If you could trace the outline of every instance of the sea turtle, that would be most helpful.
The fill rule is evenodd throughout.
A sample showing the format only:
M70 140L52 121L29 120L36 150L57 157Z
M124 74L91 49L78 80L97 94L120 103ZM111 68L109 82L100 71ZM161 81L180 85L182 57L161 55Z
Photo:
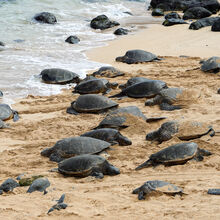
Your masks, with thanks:
M63 174L65 175L69 175L79 177L95 176L97 178L103 178L103 175L115 175L120 174L120 173L119 169L110 164L104 157L97 155L88 155L84 154L86 155L81 155L67 159L66 159L62 161L58 164L58 171Z
M94 94L101 93L106 94L110 92L111 90L111 88L115 88L115 84L113 84L109 83L109 81L105 79L101 79L93 78L95 79L86 80L81 82L77 85L74 88L74 89L73 93L86 94ZM117 88L117 85L116 86Z
M126 96L134 98L144 98L144 97L148 98L153 97L159 93L162 89L167 88L167 86L165 82L158 80L148 80L150 81L146 81L134 84L124 89L119 93L110 97L110 98L117 97L126 97Z
M53 211L56 210L64 209L68 206L65 202L64 204L65 194L63 194L57 202L57 204L53 205L49 210L47 213L48 214Z
M14 188L19 187L19 183L18 185L17 181L16 181L11 178L9 178L3 182L0 186L0 190L3 190L4 192L13 191Z
M180 95L182 94L183 90L179 88L164 88L166 89L162 89L154 98L150 99L145 102L145 106L152 106L158 104L159 104L161 109L163 110L167 110L171 111L172 110L181 109L182 107L177 105L173 105L177 100Z
M78 83L80 79L79 80L79 75L73 72L63 69L56 68L52 68L50 69L44 69L40 74L40 75L45 83L56 84L61 84L74 83Z
M111 144L105 141L100 140L90 137L71 137L69 138L65 138L56 142L56 143L53 147L44 149L41 153L42 156L46 156L50 158L51 161L59 162L64 159L78 155L85 154L97 154L111 146Z
M128 87L137 83L148 81L152 80L144 77L133 77L129 79L128 79L126 83L124 84L119 85L120 90L121 89L124 89Z
M80 113L96 113L105 112L109 110L111 108L117 107L118 105L119 104L115 102L108 98L107 97L96 94L87 94L85 95L80 95L77 99L77 100L72 102L71 105L71 107L67 108L67 113L74 114L76 115Z
M198 161L202 161L203 160L203 156L208 156L212 154L208 151L203 149L200 149L196 143L192 142L187 142L189 143L181 143L173 145L170 146L161 150L156 153L151 155L147 161L135 168L137 169L134 170L139 170L143 168L148 168L146 167L154 166L154 167L160 164L164 164L164 165L168 166L172 165L185 164L188 160L195 159Z
M108 142L113 145L115 144L119 144L120 146L124 146L131 145L132 143L129 139L121 134L118 130L110 128L100 128L102 129L98 129L87 132L81 135L81 136L90 137L102 140Z
M139 200L143 200L147 197L145 196L149 196L153 193L160 194L164 193L163 194L171 195L173 196L178 194L181 195L183 194L183 190L180 188L168 182L158 180L154 180L152 181L148 181L146 182L141 186L132 191L133 194L138 194L138 198Z
M120 56L116 58L116 61L119 62L123 62L129 64L135 64L139 63L155 61L156 60L160 60L156 55L146 51L142 50L130 50L126 52L124 56Z
M114 78L120 76L124 76L125 74L117 69L113 67L108 66L104 66L99 69L99 70L92 73L93 76L97 76L98 75L110 78Z
M14 123L15 121L19 120L18 112L16 111L11 109L9 105L5 104L0 104L0 119L4 121L5 120L7 120L13 118Z
M209 189L207 193L213 195L220 195L220 189L218 188L216 189Z
M212 56L214 57L212 57L205 61L201 62L202 63L201 68L202 71L207 72L218 73L220 70L220 57Z
M47 193L46 188L48 188L50 185L50 183L48 179L46 178L39 178L35 180L34 180L30 186L27 191L27 193L31 193L35 191L45 192L43 193L45 194Z
M155 131L151 132L146 135L146 140L153 141L157 141L155 142L161 143L164 141L170 140L174 136L178 137L181 140L186 140L186 141L194 139L199 138L205 135L210 134L210 136L214 136L215 132L212 127L206 124L207 123L202 123L195 121L187 121L181 120L183 121L170 121L163 123L159 129Z

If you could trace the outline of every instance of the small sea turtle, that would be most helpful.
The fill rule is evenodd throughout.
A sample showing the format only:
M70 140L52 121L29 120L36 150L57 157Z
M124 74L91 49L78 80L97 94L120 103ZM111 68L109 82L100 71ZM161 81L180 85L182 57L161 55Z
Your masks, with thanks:
M90 137L98 139L111 143L112 145L117 144L121 145L119 146L124 146L131 145L132 143L129 139L121 134L118 130L109 128L100 128L102 129L98 129L87 132L81 135L82 136Z
M0 190L3 190L4 192L13 191L14 188L19 187L19 183L18 185L17 181L16 181L11 178L9 178L3 182L0 186Z
M98 75L110 78L114 78L120 76L124 76L124 73L113 67L108 66L104 66L99 69L99 70L92 73L93 76L97 76Z
M119 93L110 97L110 98L119 97L126 97L126 96L134 98L144 98L144 97L148 98L153 97L159 93L162 89L167 88L167 86L165 82L158 80L150 80L148 81L141 82L130 86L124 89Z
M103 178L103 175L115 175L120 174L120 173L119 169L110 164L104 157L96 155L82 155L74 157L61 161L58 165L58 171L63 174L65 175L69 175L79 177L95 176L97 178Z
M167 89L162 89L154 98L150 99L145 102L145 106L152 106L158 104L159 104L161 109L164 110L171 110L180 109L183 107L176 105L178 106L173 105L177 100L180 95L182 94L183 90L179 88L165 88Z
M0 104L0 119L4 121L5 120L7 120L13 118L14 123L15 121L19 120L18 112L16 111L11 109L9 105L5 104Z
M199 138L205 135L210 134L210 136L214 136L215 132L212 127L204 123L200 123L196 121L170 121L163 123L159 129L155 131L151 132L146 135L146 140L153 141L157 141L155 142L161 143L164 141L170 140L174 136L178 137L181 140L186 140L186 141Z
M101 79L93 78L95 79L86 80L81 82L77 85L75 87L73 93L86 94L94 94L101 93L106 94L110 92L111 90L111 88L115 88L115 84L113 84L109 83L109 81L105 79Z
M128 79L126 83L124 84L119 85L120 90L121 89L124 89L128 87L137 83L148 81L152 80L144 77L133 77L129 79Z
M107 97L95 94L88 94L84 95L80 95L77 99L77 100L71 103L71 107L67 108L67 113L74 114L76 115L80 113L99 113L108 111L110 109L118 106L118 103L115 102L108 98Z
M49 210L47 213L48 214L53 211L55 210L66 209L68 205L65 203L64 204L65 194L63 194L57 202L57 204L53 205Z
M73 72L63 69L56 68L53 68L49 69L45 69L40 73L40 77L41 75L43 81L47 83L54 84L61 84L74 83L78 83L79 81L79 75Z
M213 195L220 195L220 189L219 188L217 189L209 189L207 193Z
M156 153L151 155L147 161L135 168L137 169L134 170L138 170L152 166L156 166L160 164L164 164L164 165L168 166L172 165L185 164L188 160L195 159L198 161L202 161L203 160L203 156L208 156L212 154L209 151L202 149L199 148L197 144L193 142L188 142L190 143L181 143L173 145L161 150Z
M155 61L156 60L160 60L157 56L149 52L142 50L130 50L126 52L124 56L120 56L116 58L116 61L119 62L123 62L129 64L135 64L139 63Z
M202 62L201 70L205 72L209 72L218 73L220 70L220 57L212 56L214 57L212 57L207 60Z
M56 142L56 143L53 147L44 149L41 153L42 156L46 156L50 158L51 161L59 162L65 159L66 158L72 157L77 155L86 154L97 154L111 146L111 144L105 141L100 140L90 137L71 137L69 138L65 138Z
M47 193L46 188L48 188L50 185L50 183L48 179L46 178L39 178L35 180L34 180L30 186L27 191L27 193L31 193L35 191L45 192L43 193L45 194Z
M149 181L145 182L142 186L135 189L132 193L134 194L138 194L138 198L139 200L143 200L147 197L145 196L149 196L153 193L161 194L161 193L174 196L178 194L181 195L183 194L183 190L180 188L168 182L157 180L152 180L154 181Z

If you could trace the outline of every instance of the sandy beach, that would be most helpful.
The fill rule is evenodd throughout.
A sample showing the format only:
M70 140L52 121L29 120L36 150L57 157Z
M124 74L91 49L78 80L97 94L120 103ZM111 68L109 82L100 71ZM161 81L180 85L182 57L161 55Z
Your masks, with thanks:
M121 100L113 99L118 102L120 107L134 105L140 108L147 117L167 116L167 119L152 123L147 123L139 118L134 119L128 128L122 130L121 133L133 141L131 146L111 146L112 150L107 150L109 162L119 168L122 174L115 176L106 176L100 180L90 177L83 178L65 177L60 174L48 171L57 167L57 163L49 161L48 157L43 157L39 154L44 148L52 146L59 140L63 138L77 136L96 127L106 114L89 114L71 115L66 113L66 108L80 95L72 93L72 89L66 90L61 94L48 97L36 97L30 96L17 102L13 107L19 112L20 118L19 122L8 121L12 128L7 129L1 129L0 136L1 140L0 155L0 183L9 178L16 178L19 174L34 175L42 175L48 178L51 184L46 195L40 192L26 193L27 187L15 188L13 192L1 194L0 218L5 220L10 219L22 220L29 219L147 219L220 219L219 202L219 197L206 194L208 188L220 188L220 132L213 137L207 135L194 140L201 148L211 151L213 155L206 157L200 162L190 161L185 164L168 167L161 165L154 168L148 168L137 171L133 169L145 161L151 154L173 144L182 142L176 137L159 145L145 140L146 134L158 128L166 121L173 120L193 120L211 125L216 131L220 131L220 95L216 93L220 85L220 74L208 74L201 71L199 61L203 58L208 58L212 56L220 56L219 34L210 31L210 27L195 31L188 29L188 25L177 25L170 27L154 24L134 35L120 37L116 40L109 42L107 46L89 51L86 55L92 60L111 65L125 72L125 76L108 80L112 82L125 83L130 77L141 76L153 79L159 79L165 81L169 87L180 87L188 90L183 103L184 109L169 112L160 110L158 106L145 106L145 98L138 99L126 98ZM142 185L145 181L158 179L170 182L184 189L185 195L172 197L164 194L142 201L138 200L137 195L131 194L132 190ZM115 57L120 56L130 49L143 49L160 56L163 61L131 65L115 62ZM65 210L54 211L49 214L47 212L55 202L65 192L68 206ZM111 91L108 96L118 93L119 89ZM178 57L184 55L188 57Z

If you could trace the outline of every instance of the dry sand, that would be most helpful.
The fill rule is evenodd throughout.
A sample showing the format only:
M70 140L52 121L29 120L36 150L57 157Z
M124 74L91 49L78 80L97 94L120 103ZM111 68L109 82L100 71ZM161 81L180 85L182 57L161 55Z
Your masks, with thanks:
M62 94L48 97L27 97L13 106L20 114L21 119L15 123L9 121L11 129L1 129L0 136L1 140L0 167L0 183L9 178L16 178L19 174L26 173L30 175L39 174L46 176L52 182L47 195L36 192L27 195L27 187L16 188L13 192L1 195L0 215L1 219L88 219L205 219L220 219L219 202L219 196L212 196L207 194L208 188L220 187L220 132L213 137L207 135L194 141L201 147L211 151L213 155L205 158L203 162L190 161L183 165L169 167L159 166L155 168L148 168L137 171L133 169L147 159L149 155L163 148L181 141L176 138L158 145L145 141L146 134L156 129L166 120L150 124L138 119L129 127L120 132L132 140L133 144L129 146L115 146L108 150L110 162L121 169L121 174L113 177L106 176L101 181L90 177L79 179L72 177L65 178L61 174L48 172L52 168L56 168L57 164L40 155L41 150L52 145L63 138L79 135L97 126L106 115L90 114L70 115L66 113L66 108L79 96L71 94L71 90L66 90ZM138 99L126 98L118 101L120 106L137 105L147 117L160 116L167 116L168 120L175 119L194 120L212 125L216 130L220 131L220 95L217 94L217 90L220 86L220 74L206 74L199 70L200 57L207 57L220 54L219 33L213 33L207 28L197 31L188 31L186 25L175 26L166 28L158 25L152 25L151 27L133 36L121 37L117 40L110 42L109 46L96 49L88 53L89 57L94 60L113 65L126 73L124 77L114 78L109 81L123 83L132 76L142 76L166 81L169 87L183 87L189 91L185 97L185 109L169 112L159 110L158 106L148 107L144 106L145 99ZM187 195L173 197L166 195L151 197L144 201L139 201L136 195L131 194L132 190L147 181L156 179L168 181L182 188ZM126 50L138 48L148 50L164 57L164 61L130 65L113 62L116 56L123 55ZM46 214L49 209L64 192L66 195L67 209L53 212ZM191 100L191 94L200 94L199 98ZM189 58L180 58L179 55L189 55ZM110 95L115 94L118 90L110 92Z

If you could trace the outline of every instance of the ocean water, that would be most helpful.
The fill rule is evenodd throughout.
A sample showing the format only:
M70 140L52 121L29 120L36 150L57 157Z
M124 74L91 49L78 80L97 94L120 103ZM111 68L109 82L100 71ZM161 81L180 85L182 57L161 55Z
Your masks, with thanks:
M9 103L13 103L15 99L25 97L28 95L47 95L56 94L60 92L62 88L67 88L71 85L50 85L42 83L39 76L40 72L46 68L60 68L67 69L76 73L83 77L85 76L87 70L95 69L104 65L102 64L88 60L85 55L86 51L95 47L102 46L116 37L111 29L103 31L91 29L89 25L91 19L101 14L107 15L110 19L118 21L126 27L134 32L142 25L153 22L158 22L158 19L153 19L147 9L150 1L100 0L7 0L0 0L0 40L6 44L5 48L0 47L0 89L5 94L2 102ZM42 11L51 12L56 16L58 23L54 25L36 23L33 19L34 15ZM72 45L65 42L65 39L71 35L77 35L81 40L79 44ZM132 16L124 12L132 12Z

